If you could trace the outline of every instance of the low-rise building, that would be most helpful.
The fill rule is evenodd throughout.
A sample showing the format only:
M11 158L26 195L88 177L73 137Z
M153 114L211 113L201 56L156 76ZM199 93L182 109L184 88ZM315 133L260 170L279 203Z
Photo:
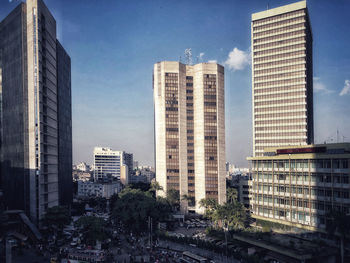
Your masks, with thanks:
M330 211L335 210L346 213L350 213L350 143L331 144L281 147L275 148L268 148L264 150L263 156L247 158L251 161L252 167L252 175L250 197L250 204L253 217L311 230L324 230L326 226L327 215Z
M78 197L101 197L109 199L113 194L117 194L122 190L122 186L120 182L119 181L105 182L107 183L102 182L80 181L78 181Z
M82 162L77 165L76 166L76 170L84 172L86 172L90 171L90 166L85 163L86 162Z
M85 172L74 170L73 171L73 181L90 181L92 177L91 172Z

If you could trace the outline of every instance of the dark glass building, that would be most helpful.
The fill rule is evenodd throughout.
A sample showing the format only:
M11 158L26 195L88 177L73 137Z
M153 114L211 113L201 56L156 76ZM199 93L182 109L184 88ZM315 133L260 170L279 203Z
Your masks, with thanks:
M70 58L56 39L56 21L42 0L27 0L26 3L21 3L5 18L0 23L0 134L1 187L4 192L4 201L5 209L22 209L35 223L39 220L49 207L61 204L68 204L71 199L72 162L71 145L71 125Z

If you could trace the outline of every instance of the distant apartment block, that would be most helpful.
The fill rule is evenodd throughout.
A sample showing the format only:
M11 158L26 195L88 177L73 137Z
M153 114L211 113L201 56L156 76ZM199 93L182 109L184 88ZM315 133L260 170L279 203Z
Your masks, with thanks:
M110 148L106 147L94 147L94 179L98 181L99 180L114 179L122 179L127 185L128 177L133 174L133 154L122 151L115 151Z
M260 12L252 15L251 31L252 61L253 137L253 156L262 156L265 147L272 147L294 145L305 145L313 143L314 134L313 125L313 79L312 46L312 35L306 0L296 3Z
M181 201L181 209L185 212L192 212L203 213L203 209L199 204L200 199L213 198L221 204L225 202L226 198L225 163L225 128L224 105L224 68L220 65L213 63L202 63L194 65L187 65L177 62L164 61L155 64L153 72L154 107L155 113L155 135L156 169L156 180L163 187L163 191L159 191L158 195L165 195L168 190L173 189L178 190L181 197L186 195L192 198L191 202Z
M71 119L71 70L70 57L56 38L56 21L42 0L27 0L26 3L21 3L5 18L0 23L0 126L1 140L0 144L1 180L1 187L4 191L4 201L6 209L16 209L23 210L37 224L48 208L59 204L68 205L72 200L72 143L71 136L72 132Z
M109 199L112 195L117 194L121 191L122 187L120 182L118 181L102 183L102 182L80 181L78 181L78 190L77 195L80 199L81 198L100 197Z
M263 156L252 157L248 158L252 163L252 181L250 181L251 192L250 193L250 204L253 217L272 221L297 227L313 230L320 229L324 231L327 219L326 214L332 210L340 211L348 215L350 211L350 143L339 143L337 144L330 144L269 148L265 149Z
M123 151L114 151L110 148L104 147L95 147L94 150L94 179L97 180L102 180L107 178L107 177L116 179L120 179L121 171L121 167L123 164Z

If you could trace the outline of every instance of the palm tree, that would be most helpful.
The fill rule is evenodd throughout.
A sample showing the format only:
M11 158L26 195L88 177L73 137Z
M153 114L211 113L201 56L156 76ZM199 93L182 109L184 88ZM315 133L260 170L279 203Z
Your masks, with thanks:
M159 182L155 181L154 180L151 184L150 189L148 191L153 194L151 195L154 197L156 197L156 193L159 191L163 191L163 187L161 186L160 186Z
M340 238L341 258L341 262L344 263L344 242L346 238L346 237L350 232L350 216L335 210L332 210L327 214L326 219L326 229L329 235L333 236L338 235Z
M181 201L187 201L190 206L194 206L195 204L195 200L193 196L190 196L186 194L184 194L183 196L182 194Z
M227 188L227 203L232 203L236 201L237 201L238 195L237 189L233 188Z

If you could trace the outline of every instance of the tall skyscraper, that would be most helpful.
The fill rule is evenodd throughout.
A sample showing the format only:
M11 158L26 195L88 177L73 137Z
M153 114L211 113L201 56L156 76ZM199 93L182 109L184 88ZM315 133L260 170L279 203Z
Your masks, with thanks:
M56 43L57 75L57 94L58 102L57 106L58 120L58 156L59 160L58 165L59 200L60 205L69 205L72 201L73 197L72 186L73 188L72 175L72 109L71 104L72 100L71 95L71 61L69 56L57 39Z
M153 79L155 118L156 177L157 182L164 188L158 194L165 196L168 190L174 189L179 191L182 211L202 213L203 209L199 203L202 198L214 198L221 204L226 201L225 160L225 130L224 107L224 68L220 65L213 63L202 63L194 65L185 65L178 62L164 61L154 64ZM182 200L185 195L191 197L190 201Z
M253 134L253 156L262 156L265 147L272 147L294 145L306 145L312 143L314 135L313 126L313 81L312 58L312 36L306 1L296 3L276 8L253 14L251 27L252 41L252 62Z
M67 173L71 167L71 138L70 61L69 57L56 39L56 21L42 0L29 0L20 4L0 23L0 94L1 170L1 186L4 191L4 197L5 207L9 209L23 209L34 222L38 222L48 208L60 204L59 199L65 204L70 203L72 189L68 188L71 183L72 175ZM65 185L61 184L61 180L65 180ZM62 157L66 159L61 162Z

